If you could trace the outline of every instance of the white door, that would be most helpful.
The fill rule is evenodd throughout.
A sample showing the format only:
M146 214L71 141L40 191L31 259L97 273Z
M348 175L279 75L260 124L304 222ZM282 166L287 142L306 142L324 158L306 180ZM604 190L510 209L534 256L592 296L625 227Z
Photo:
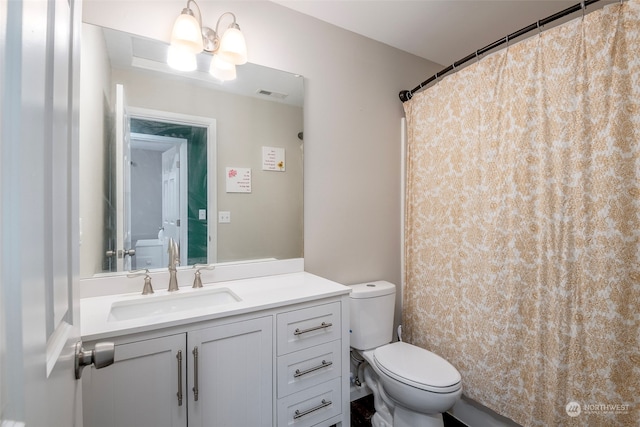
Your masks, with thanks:
M115 119L116 153L116 249L115 247L117 271L126 271L131 270L132 243L131 237L131 152L130 121L126 104L126 98L123 85L117 83L116 88Z
M165 241L171 238L179 245L181 258L184 251L186 253L186 247L182 247L182 243L180 240L180 229L181 225L180 212L180 151L178 146L173 146L162 153L162 218L164 231Z
M2 98L0 169L0 199L2 206L0 233L2 237L0 287L3 295L4 353L0 358L1 386L0 418L32 426L64 427L81 426L81 387L74 374L74 349L79 338L78 255L79 230L78 209L78 158L79 50L81 3L73 0L35 1L20 2L0 0L0 15L4 21L0 47L3 71L0 75Z

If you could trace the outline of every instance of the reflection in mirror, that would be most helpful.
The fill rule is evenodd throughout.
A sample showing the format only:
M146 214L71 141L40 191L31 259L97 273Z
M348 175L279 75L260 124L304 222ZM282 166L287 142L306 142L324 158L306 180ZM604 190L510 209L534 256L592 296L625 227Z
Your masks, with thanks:
M238 67L238 78L231 82L219 82L208 74L206 57L202 60L204 71L178 74L166 67L166 43L83 23L81 68L80 153L80 205L81 235L80 262L81 278L101 273L115 273L136 268L167 268L166 243L170 237L179 242L181 265L303 257L303 173L302 169L303 79L297 75L251 64Z

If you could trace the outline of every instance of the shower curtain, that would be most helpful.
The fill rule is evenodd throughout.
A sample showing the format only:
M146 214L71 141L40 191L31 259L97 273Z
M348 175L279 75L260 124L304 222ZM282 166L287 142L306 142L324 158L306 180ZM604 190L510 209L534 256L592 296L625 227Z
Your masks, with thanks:
M404 104L408 129L406 215L406 261L403 320L405 340L447 358L462 374L464 395L525 426L640 426L640 2L631 1L610 5L501 50L445 78Z

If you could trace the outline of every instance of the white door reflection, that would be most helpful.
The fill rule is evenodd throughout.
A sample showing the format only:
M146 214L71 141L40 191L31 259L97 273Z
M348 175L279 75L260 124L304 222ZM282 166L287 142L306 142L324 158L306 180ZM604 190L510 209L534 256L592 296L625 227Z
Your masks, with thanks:
M136 250L133 268L137 269L166 267L168 263L167 254L168 239L173 238L181 248L187 248L188 243L187 222L187 175L188 171L187 154L187 139L181 138L131 133L131 187L130 198L124 202L129 205L132 212L136 213L132 220L130 234ZM187 265L187 250L180 250L180 264Z

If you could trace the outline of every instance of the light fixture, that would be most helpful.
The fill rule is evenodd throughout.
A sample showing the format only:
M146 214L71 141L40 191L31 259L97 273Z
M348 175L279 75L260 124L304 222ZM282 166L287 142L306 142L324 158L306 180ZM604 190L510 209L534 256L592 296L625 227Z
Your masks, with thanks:
M197 69L197 61L196 54L191 52L186 49L180 48L172 45L168 47L167 56L167 62L169 66L177 70L182 71L193 71Z
M200 8L194 0L188 0L187 5L176 20L173 29L168 57L168 64L174 68L185 70L191 68L196 56L192 58L187 53L194 55L204 51L214 54L212 60L210 72L222 80L235 79L235 65L241 65L247 62L247 49L244 37L233 13L225 12L219 18L214 29L202 26L202 18ZM225 16L231 17L232 21L221 36L219 31L220 23ZM197 19L190 6L192 2L198 12ZM179 64L180 58L189 62L189 66Z
M183 9L182 12L176 20L173 27L171 41L171 45L175 50L179 48L181 50L190 52L194 54L200 53L203 49L203 40L201 30L201 23L195 17L188 3L186 8Z
M212 57L209 71L214 77L222 81L234 80L236 77L236 67L234 64L227 62L223 60L217 54Z

